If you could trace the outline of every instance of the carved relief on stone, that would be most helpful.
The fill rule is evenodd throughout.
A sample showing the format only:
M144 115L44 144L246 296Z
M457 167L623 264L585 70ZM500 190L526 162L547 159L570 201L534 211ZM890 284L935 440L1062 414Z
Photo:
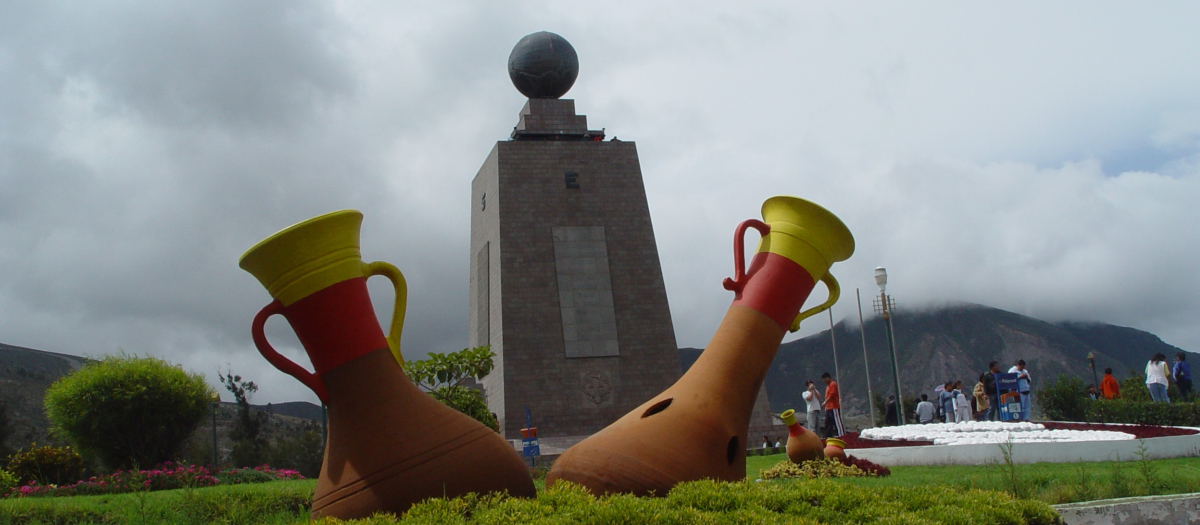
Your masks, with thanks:
M612 376L608 371L598 370L593 370L582 373L581 387L584 407L589 408L600 408L612 405L615 393L614 382Z

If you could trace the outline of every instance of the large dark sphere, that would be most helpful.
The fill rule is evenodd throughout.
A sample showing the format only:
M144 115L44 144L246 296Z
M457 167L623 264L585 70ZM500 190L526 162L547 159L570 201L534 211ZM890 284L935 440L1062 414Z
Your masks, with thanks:
M508 68L511 80L520 92L530 98L555 99L560 98L573 86L578 74L578 57L573 47L562 37L553 33L542 31L525 36L514 47L508 60Z

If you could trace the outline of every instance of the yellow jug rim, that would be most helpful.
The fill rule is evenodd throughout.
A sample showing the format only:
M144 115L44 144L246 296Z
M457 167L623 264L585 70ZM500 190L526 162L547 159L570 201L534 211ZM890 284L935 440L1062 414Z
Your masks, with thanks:
M361 219L363 215L361 211L354 209L344 209L327 213L307 219L284 228L278 231L257 243L245 251L239 259L239 267L248 270L245 265L246 259L262 247L292 232L303 228L312 224L343 216L356 216Z
M829 259L830 264L846 260L855 252L855 244L853 234L839 217L824 207L814 202L798 197L786 195L779 195L768 198L762 205L761 212L765 221L770 211L777 206L782 206L782 209L805 208L819 225L829 228L824 233L823 237L832 253L822 254ZM810 226L795 225L805 229ZM785 227L780 229L789 229Z

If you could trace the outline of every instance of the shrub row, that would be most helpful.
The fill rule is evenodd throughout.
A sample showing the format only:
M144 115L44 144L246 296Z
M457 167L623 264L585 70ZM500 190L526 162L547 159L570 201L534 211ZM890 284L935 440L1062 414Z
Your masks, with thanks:
M1083 381L1073 376L1061 375L1042 389L1037 391L1038 402L1047 420L1066 421L1176 426L1200 426L1200 404L1189 402L1156 403L1150 401L1140 377L1130 377L1122 388L1122 398L1111 400L1104 399L1092 400L1085 394Z
M215 471L201 466L167 463L150 470L117 471L113 473L59 486L32 482L10 489L5 495L9 497L43 497L112 494L206 487L216 485L232 485L304 478L295 470L276 470L264 465L253 469L246 468Z
M80 479L84 473L84 459L70 447L32 446L28 449L18 452L8 457L6 469L16 479L18 484L39 483L49 485L60 485L72 483Z
M1058 522L1058 513L1044 503L1014 499L999 492L943 487L890 487L867 490L829 480L798 480L775 482L727 482L699 481L680 484L663 499L617 495L596 498L579 486L561 482L532 499L469 495L461 498L428 500L415 506L400 519L385 515L352 522L364 524L403 523L430 524L585 523L622 523L641 522L664 523L862 523L879 521L893 523L970 523L1049 524ZM324 518L315 523L330 525L339 521Z
M1125 399L1105 400L1089 400L1086 406L1084 421L1106 423L1122 423L1148 425L1187 426L1200 426L1200 404L1188 402L1170 403L1143 402Z

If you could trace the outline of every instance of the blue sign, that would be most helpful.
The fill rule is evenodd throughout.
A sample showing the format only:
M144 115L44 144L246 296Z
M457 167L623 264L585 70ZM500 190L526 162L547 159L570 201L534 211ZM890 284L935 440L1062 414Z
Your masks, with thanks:
M534 437L529 438L522 439L523 445L523 455L526 457L531 457L540 456L540 448L538 438Z
M996 395L999 401L999 420L1006 421L1020 420L1022 415L1020 394L1018 392L1018 373L995 373L996 383L996 392L992 395Z
M532 458L540 455L540 448L538 440L536 436L536 428L531 426L531 415L529 407L525 407L526 424L526 428L522 430L523 437L522 444L523 456Z

